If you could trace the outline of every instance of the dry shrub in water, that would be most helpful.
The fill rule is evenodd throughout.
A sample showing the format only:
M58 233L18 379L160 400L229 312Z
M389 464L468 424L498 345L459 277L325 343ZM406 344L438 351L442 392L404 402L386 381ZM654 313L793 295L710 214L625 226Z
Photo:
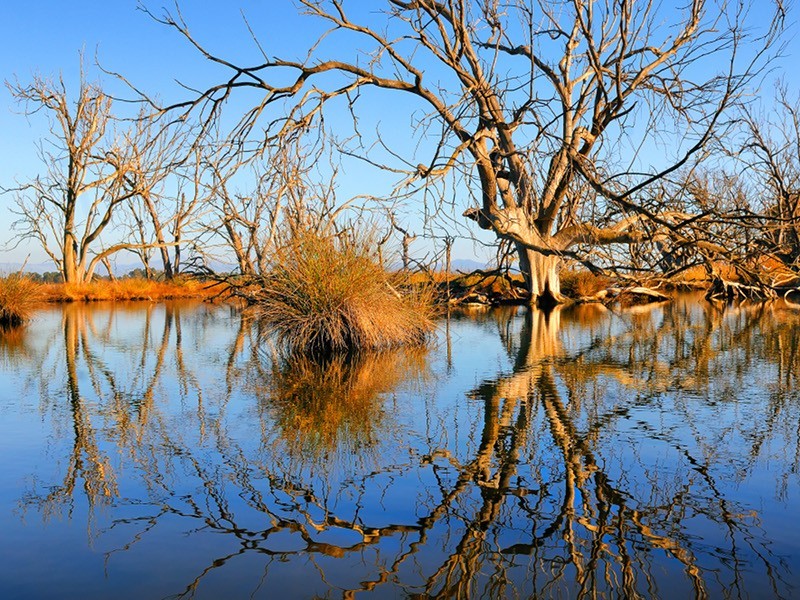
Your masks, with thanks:
M18 325L29 319L34 306L41 298L41 285L21 275L16 274L0 279L0 325Z
M591 297L608 287L609 283L609 279L603 276L594 274L588 271L582 270L572 270L564 269L561 273L561 291L568 296L575 298L584 297Z
M355 240L345 236L331 236L312 231L295 232L276 252L273 268L264 278L261 311L281 345L291 353L319 355L362 350L376 350L424 342L434 326L433 290L420 287L403 286L402 275L390 276L377 263L371 253L368 239Z

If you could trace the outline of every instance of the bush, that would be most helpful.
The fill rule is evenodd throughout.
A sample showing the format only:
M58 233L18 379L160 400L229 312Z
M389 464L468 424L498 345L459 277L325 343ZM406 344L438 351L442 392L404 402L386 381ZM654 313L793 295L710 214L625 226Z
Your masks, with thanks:
M314 231L301 231L296 233L276 251L274 265L263 281L261 311L281 345L292 353L323 355L338 352L381 349L424 342L433 328L434 308L432 290L422 287L403 286L403 273L391 277L377 263L369 250L369 241L322 234Z
M29 319L34 303L40 300L41 292L41 286L27 277L17 274L0 279L0 325L11 326L18 325Z
M607 288L610 282L608 278L603 276L594 274L588 271L582 270L572 270L564 269L561 273L561 291L566 295L573 298L590 297Z

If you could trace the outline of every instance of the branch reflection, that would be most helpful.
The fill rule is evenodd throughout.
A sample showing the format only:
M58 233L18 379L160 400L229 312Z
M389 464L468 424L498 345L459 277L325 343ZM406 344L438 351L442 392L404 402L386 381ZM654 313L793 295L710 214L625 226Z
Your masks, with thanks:
M264 352L259 322L231 311L227 327L220 326L221 309L193 312L187 324L180 305L148 309L120 334L120 313L65 307L62 325L63 379L46 366L40 370L51 403L65 396L73 433L60 482L22 500L48 515L82 495L90 506L104 505L109 513L93 534L100 539L125 540L106 552L109 568L121 560L147 560L147 539L184 532L188 562L177 597L192 597L210 589L219 573L240 592L352 598L359 590L414 597L649 596L743 597L759 583L778 596L788 595L790 568L772 549L758 508L735 491L764 466L783 469L783 482L800 470L799 408L792 398L798 375L798 314L771 305L724 310L682 299L675 303L612 313L597 305L542 311L494 311L474 320L453 321L444 332L492 328L509 357L507 370L471 385L460 381L458 336L441 346L439 363L420 351L386 353L324 363L282 361ZM755 403L741 394L757 376L775 376L766 396Z

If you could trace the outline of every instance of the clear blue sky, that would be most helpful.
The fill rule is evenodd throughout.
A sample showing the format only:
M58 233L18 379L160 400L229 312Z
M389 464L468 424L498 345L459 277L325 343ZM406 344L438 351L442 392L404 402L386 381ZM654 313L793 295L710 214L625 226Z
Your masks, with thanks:
M137 0L90 0L14 2L10 0L0 7L0 74L3 80L29 82L34 72L53 77L63 72L65 80L74 84L78 78L79 53L83 51L90 80L101 75L94 64L96 59L105 69L122 73L137 86L164 99L186 99L187 93L176 86L176 80L195 86L219 81L218 73L227 74L207 61L173 30L157 23L138 8ZM243 56L246 63L259 62L259 52L244 22L243 13L267 53L301 59L323 28L322 24L299 16L292 0L218 2L214 0L188 0L180 3L180 8L194 35L210 49L233 60ZM36 174L42 168L36 157L35 142L46 134L44 115L29 117L22 114L4 85L0 93L0 185L9 187ZM32 263L46 260L45 254L34 245L24 244L20 249L0 253L0 263L22 261L29 254ZM13 216L8 210L13 204L10 194L0 198L0 245L8 239ZM341 180L347 195L376 192L363 187L363 175L354 172L349 181ZM110 77L102 76L106 91L132 96ZM162 14L164 5L174 12L174 4L147 0L143 3L156 15Z
M137 0L5 0L0 8L0 74L4 80L29 81L32 74L55 75L62 71L68 83L77 80L79 51L83 50L89 72L96 74L95 57L108 69L121 72L145 89L167 97L178 92L174 79L197 84L217 80L201 56L173 31L153 21L137 7ZM228 57L258 56L240 15L243 10L269 54L300 58L320 26L298 17L292 0L187 0L181 3L181 9L193 32L213 49ZM4 86L0 91L0 185L9 186L36 173L39 168L34 143L44 132L44 119L28 119L15 112L19 109ZM788 34L787 58L776 65L775 75L785 76L794 94L800 93L796 64L800 57L800 42L796 26ZM32 262L43 260L44 254L27 245L21 250L0 253L0 263L22 260L30 251ZM0 198L0 243L7 240L12 217L9 212L11 197ZM350 173L344 183L347 189L356 189L360 173ZM145 0L145 4L155 13L160 13L166 3ZM787 21L797 21L797 7L793 5ZM468 257L472 247L463 246L460 255Z

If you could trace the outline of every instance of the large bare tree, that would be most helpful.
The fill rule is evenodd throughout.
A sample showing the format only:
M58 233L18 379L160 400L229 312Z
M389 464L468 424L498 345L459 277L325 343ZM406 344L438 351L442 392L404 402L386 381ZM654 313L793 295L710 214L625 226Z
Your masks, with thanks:
M36 240L57 266L65 282L82 284L91 281L97 266L116 252L136 247L136 243L116 237L107 243L101 237L119 212L139 191L125 184L125 180L135 167L129 152L130 148L118 134L112 111L112 98L105 93L99 84L87 81L82 68L76 97L72 100L63 79L52 80L36 75L30 84L7 84L12 94L25 108L27 114L46 113L50 122L50 136L39 144L39 156L44 168L44 172L15 189L18 220L14 224L19 239Z
M693 0L673 6L642 0L513 0L509 2L458 0L385 0L379 7L337 0L299 0L306 14L330 25L302 61L268 56L265 51L254 65L234 63L211 51L193 36L180 13L166 13L158 20L178 30L209 60L231 71L229 77L170 109L198 113L206 124L215 120L234 93L253 88L264 91L232 130L239 141L252 134L263 115L269 115L268 134L284 135L310 127L333 103L357 116L370 89L381 89L409 99L401 108L425 111L414 129L424 161L406 172L406 184L432 185L440 178L461 173L474 196L464 215L514 245L532 300L560 301L559 265L563 257L585 258L591 246L642 241L656 229L679 232L687 216L663 212L638 197L644 188L690 161L725 125L724 116L765 62L774 35L746 37L747 8L743 2ZM402 155L405 164L416 164L419 157Z

